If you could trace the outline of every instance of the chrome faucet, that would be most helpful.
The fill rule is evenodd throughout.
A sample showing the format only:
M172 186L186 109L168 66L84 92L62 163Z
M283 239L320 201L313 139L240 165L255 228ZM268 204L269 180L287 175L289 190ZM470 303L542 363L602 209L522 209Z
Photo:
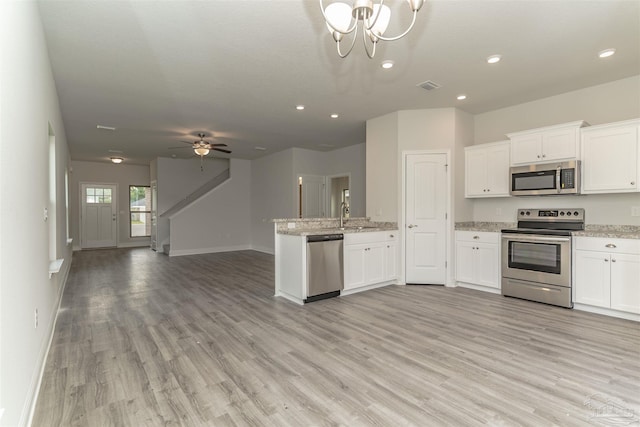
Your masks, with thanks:
M344 228L344 217L349 211L349 207L347 203L343 201L340 205L340 224L339 226L341 229Z

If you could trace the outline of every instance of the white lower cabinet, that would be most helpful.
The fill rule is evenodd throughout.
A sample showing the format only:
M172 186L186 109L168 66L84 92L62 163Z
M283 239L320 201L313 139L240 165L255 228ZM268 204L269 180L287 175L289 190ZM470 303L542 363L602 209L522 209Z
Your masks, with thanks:
M458 285L465 286L489 288L493 290L500 290L501 284L500 253L500 233L494 232L456 231L456 281Z
M397 242L397 231L390 232L366 232L345 234L344 239L344 287L345 291L387 282L397 278L398 247Z
M575 237L575 302L581 304L631 313L640 314L640 240L628 239L617 239L582 237Z

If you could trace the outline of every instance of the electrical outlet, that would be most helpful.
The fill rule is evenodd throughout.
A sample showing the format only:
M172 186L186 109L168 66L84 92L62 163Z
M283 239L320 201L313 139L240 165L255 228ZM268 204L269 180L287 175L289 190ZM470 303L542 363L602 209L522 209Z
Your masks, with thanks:
M48 219L48 209L45 207L43 211L43 216L45 223Z
M636 217L640 217L640 206L633 206L631 209L631 216Z
M34 327L37 328L38 326L39 321L38 316L38 310L36 307L34 315L35 320Z

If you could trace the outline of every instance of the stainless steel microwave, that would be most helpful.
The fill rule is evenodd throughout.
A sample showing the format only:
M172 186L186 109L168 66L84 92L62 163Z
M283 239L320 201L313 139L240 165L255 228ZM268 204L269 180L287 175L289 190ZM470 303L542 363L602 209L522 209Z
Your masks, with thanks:
M574 160L570 161L540 164L535 164L510 168L510 194L514 196L555 195L563 195L580 194L580 161Z

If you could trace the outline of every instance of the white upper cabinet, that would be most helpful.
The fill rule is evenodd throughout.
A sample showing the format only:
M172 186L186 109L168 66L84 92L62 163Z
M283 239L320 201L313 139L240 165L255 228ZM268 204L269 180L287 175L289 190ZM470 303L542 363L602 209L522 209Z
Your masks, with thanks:
M465 197L469 198L480 197L505 197L509 196L509 169L510 141L496 142L498 143L481 144L473 146L465 147Z
M600 125L582 129L581 136L581 148L583 157L582 164L582 194L631 192L640 191L640 144L639 139L640 119Z
M574 160L580 158L580 128L589 125L584 121L578 121L569 123L541 128L507 134L511 141L511 165L517 165L551 162L561 160Z

